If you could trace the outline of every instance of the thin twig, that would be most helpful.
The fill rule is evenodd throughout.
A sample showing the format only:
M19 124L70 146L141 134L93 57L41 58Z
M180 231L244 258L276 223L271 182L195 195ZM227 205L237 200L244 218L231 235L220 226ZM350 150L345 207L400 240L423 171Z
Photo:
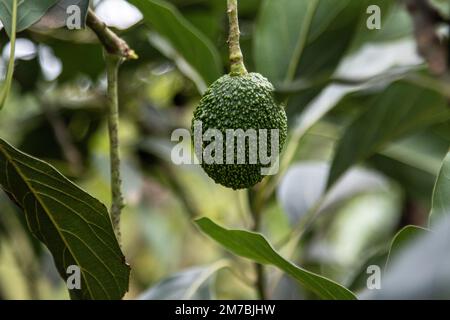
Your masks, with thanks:
M12 4L12 20L10 40L10 53L8 67L5 82L5 84L0 93L0 110L2 109L8 97L11 87L13 78L14 70L15 53L16 41L17 18L18 6L18 1L14 0Z
M121 38L108 28L104 22L99 19L90 8L88 11L86 23L89 27L97 36L99 40L102 44L106 51L110 54L119 56L127 60L137 59L138 57L134 50L130 48L126 41Z
M111 194L112 198L111 215L112 224L118 240L120 244L121 237L120 226L120 220L121 212L124 206L124 202L121 189L122 180L121 179L119 141L119 114L118 91L118 71L122 58L116 55L105 52L105 56L107 72L108 86L108 90L107 94L108 100L108 119L110 148L110 161L111 183Z
M108 120L110 147L111 196L112 198L111 213L111 218L113 227L119 243L121 242L120 219L121 213L124 206L124 201L121 188L122 183L121 176L120 164L119 121L118 83L118 72L120 65L123 60L129 60L138 58L137 54L132 50L126 42L107 27L105 23L99 19L91 9L89 9L86 23L93 31L97 36L104 48L108 83L108 90L107 94L108 102Z
M261 229L261 222L262 212L261 208L257 202L258 197L255 197L254 191L256 191L255 193L258 194L258 190L248 189L248 196L250 212L252 216L253 220L253 226L252 230L255 232L259 232ZM253 263L256 275L255 288L257 293L260 300L267 300L266 279L265 273L265 269L263 265L259 263Z

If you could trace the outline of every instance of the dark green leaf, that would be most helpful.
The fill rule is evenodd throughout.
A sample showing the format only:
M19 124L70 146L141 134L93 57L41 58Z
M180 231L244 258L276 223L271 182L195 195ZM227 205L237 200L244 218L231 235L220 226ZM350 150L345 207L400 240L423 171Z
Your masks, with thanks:
M28 28L42 18L47 11L56 3L60 0L41 0L37 1L33 0L29 0L25 1L23 0L18 2L17 32L23 31ZM9 36L11 33L11 26L12 0L0 0L0 18Z
M381 248L377 248L373 253L372 251L359 267L355 273L351 276L351 280L349 281L348 288L353 291L358 291L362 289L367 287L368 273L367 271L369 267L374 265L379 266L382 271L383 271L389 251L387 247L383 247Z
M366 43L376 43L394 41L412 35L413 27L409 14L403 4L390 0L378 0L376 1L371 1L370 5L377 5L380 7L381 15L381 28L373 30L367 28L367 26L364 22L360 24L359 29L356 33L350 50L353 51L358 49ZM363 17L365 21L370 16L368 15Z
M156 32L166 39L177 52L203 79L206 84L209 85L221 76L223 68L219 54L209 39L184 18L178 10L168 2L160 0L131 0L130 2L140 9L144 17L144 21L156 30Z
M198 267L193 267L173 275L161 281L140 296L139 300L211 300L214 298L214 294L211 289L211 286L214 281L214 277L215 273L225 266L224 262L219 262L213 265Z
M447 216L450 220L450 151L445 158L441 169L436 182L434 191L433 196L432 206L432 210L430 214L430 222L442 216Z
M303 78L315 78L319 75L323 76L330 75L334 71L350 44L361 17L365 1L343 0L338 1L332 0L267 0L263 3L260 13L254 40L254 54L257 71L265 75L276 85L292 81L299 76Z
M425 234L428 230L417 226L409 225L400 230L394 237L390 247L388 256L386 260L386 265L388 265L389 261L395 259L410 242L421 236Z
M20 152L1 139L0 140L0 185L15 201L25 213L28 225L33 234L48 247L53 256L60 275L65 279L69 276L66 272L68 266L75 265L81 269L81 290L70 290L71 298L76 299L121 299L128 287L129 268L121 251L114 234L108 213L104 205L69 181L51 166L44 162Z
M386 144L416 130L423 128L435 123L444 122L450 118L450 113L445 98L433 90L426 89L403 81L399 81L393 84L373 99L368 108L361 113L346 130L336 150L328 182L328 188L332 186L351 166L360 162L379 150Z
M279 201L289 218L291 224L296 225L301 218L319 201L324 194L327 179L330 167L328 163L318 162L302 162L291 166L278 187L277 194ZM382 177L374 172L360 168L356 168L351 170L340 180L329 194L327 194L320 207L319 212L329 209L361 193L387 188L387 183Z
M267 264L275 266L282 270L295 279L307 289L313 292L323 299L336 299L340 300L349 299L356 299L356 296L349 290L335 282L326 278L301 268L286 260L277 253L263 236L259 234L240 230L228 230L221 227L216 224L208 218L202 218L195 221L202 231L234 254L244 257L262 264Z
M62 71L57 81L64 82L73 80L80 76L87 76L94 81L97 80L104 69L104 63L102 49L98 44L75 43L53 39L47 43L54 50L55 56L61 60L63 66Z

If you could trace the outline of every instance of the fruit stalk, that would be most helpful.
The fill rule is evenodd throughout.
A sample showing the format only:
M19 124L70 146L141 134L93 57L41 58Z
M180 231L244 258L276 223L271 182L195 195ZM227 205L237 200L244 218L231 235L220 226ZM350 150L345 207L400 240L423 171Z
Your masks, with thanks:
M229 21L229 36L228 43L229 47L230 71L230 75L237 76L244 75L248 73L244 64L244 60L242 52L240 46L240 33L238 17L238 7L237 0L227 0L227 9Z

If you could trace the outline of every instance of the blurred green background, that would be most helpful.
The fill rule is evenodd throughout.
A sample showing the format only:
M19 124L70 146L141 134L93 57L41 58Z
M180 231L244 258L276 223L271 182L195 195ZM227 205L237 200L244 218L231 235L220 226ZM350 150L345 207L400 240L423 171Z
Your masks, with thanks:
M302 35L301 1L239 0L241 39L247 68L267 76L274 84L281 99L290 98L287 107L291 137L286 153L292 152L293 158L281 176L269 180L275 187L265 202L260 230L276 248L284 252L287 238L303 216L312 208L322 195L337 145L349 127L355 135L370 135L370 125L362 123L361 129L352 127L356 119L361 120L370 108L402 109L405 125L396 131L385 121L375 129L381 132L378 141L360 142L368 148L348 161L351 166L319 208L320 215L293 251L292 259L306 268L337 281L358 292L365 290L365 268L367 260L382 257L396 232L408 224L427 226L434 183L450 144L449 114L444 111L449 92L441 92L416 49L412 21L403 5L395 1L368 1L382 8L382 30L367 30L364 1L323 1L301 57L295 67L293 40ZM124 192L127 204L122 219L123 250L132 268L130 289L125 298L134 299L170 276L163 287L149 292L147 298L193 298L252 299L257 297L253 284L255 276L252 263L229 254L199 232L191 220L204 215L229 228L252 229L246 191L235 192L214 184L198 166L174 166L171 161L171 132L177 128L189 128L193 111L207 85L217 76L227 72L227 20L224 0L171 0L177 19L210 49L210 54L194 52L193 44L178 42L169 35L173 21L148 17L126 1L93 1L97 14L120 34L140 56L139 60L124 63L120 72L120 102ZM46 30L33 28L18 34L16 70L12 93L7 106L0 114L0 136L21 150L49 162L109 207L109 155L105 106L105 71L101 48L90 31ZM23 215L5 195L0 194L0 299L67 299L68 295L49 254L28 232ZM280 277L273 267L267 269L270 297L276 299L315 298L287 277ZM0 33L0 75L4 75L9 54L7 35L3 29ZM402 107L418 91L421 105ZM203 276L198 289L187 294L184 289ZM449 14L443 1L435 1L442 13ZM409 119L410 112L416 112L416 118ZM181 51L184 45L193 52Z

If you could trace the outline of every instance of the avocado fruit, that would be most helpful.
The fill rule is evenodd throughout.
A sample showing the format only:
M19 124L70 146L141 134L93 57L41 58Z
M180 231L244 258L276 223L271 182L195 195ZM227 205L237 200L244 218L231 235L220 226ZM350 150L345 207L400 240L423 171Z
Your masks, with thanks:
M194 134L194 124L201 121L203 134L209 129L215 129L221 132L223 136L223 150L230 146L225 145L227 130L231 129L236 130L240 129L246 132L250 129L256 130L259 142L261 138L267 139L267 155L271 156L271 129L278 129L278 155L281 151L287 138L287 118L283 107L275 101L273 85L264 77L257 73L247 73L242 75L224 75L212 84L205 93L194 113L192 124L192 130ZM245 144L246 150L240 150L246 153L246 160L244 164L238 163L236 154L239 147L236 140L233 141L235 155L233 164L227 164L225 157L226 151L223 152L223 163L216 163L208 164L204 161L201 162L202 167L209 177L219 184L235 190L249 188L262 181L264 177L260 169L270 167L270 165L262 165L259 155L256 162L249 161L250 143L248 139ZM201 156L204 149L208 144L203 141L201 150L196 150L197 157ZM267 136L260 137L259 129L266 129Z

